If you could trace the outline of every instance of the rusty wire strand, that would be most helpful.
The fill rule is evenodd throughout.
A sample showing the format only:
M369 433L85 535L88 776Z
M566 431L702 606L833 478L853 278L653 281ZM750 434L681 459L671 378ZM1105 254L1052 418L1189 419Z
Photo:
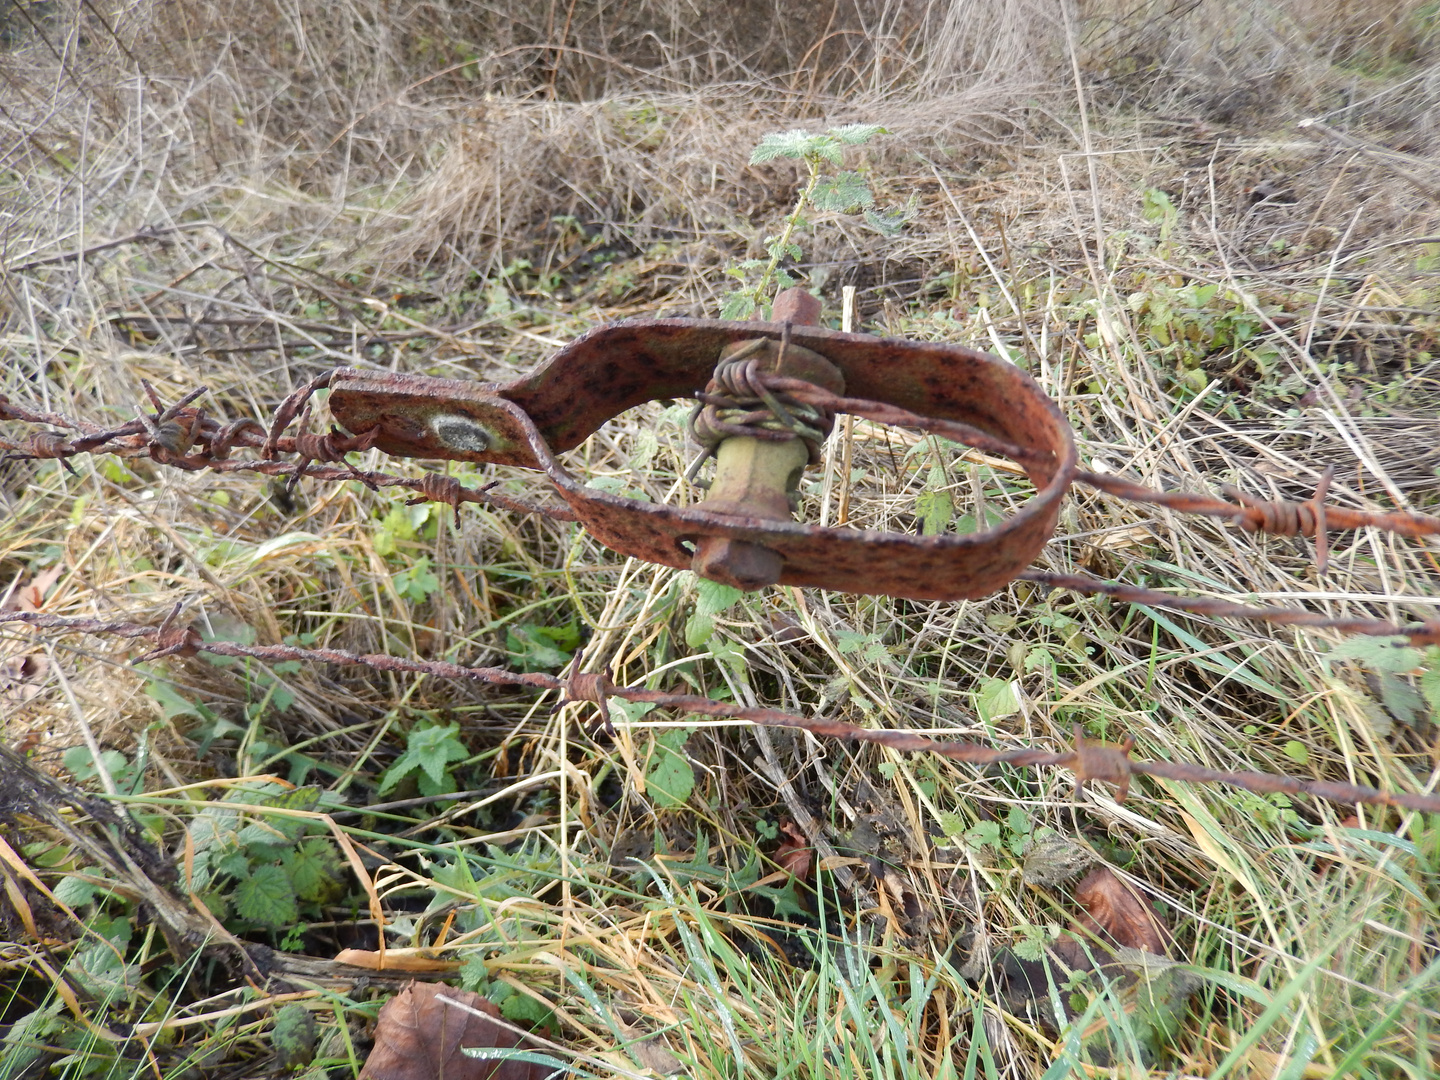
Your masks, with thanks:
M204 641L193 627L180 621L178 604L158 627L139 623L58 616L37 612L0 611L0 623L21 623L39 628L147 640L157 645L137 663L172 655L192 656L201 653L274 662L295 661L366 667L379 671L408 673L494 685L524 686L562 694L561 703L591 703L607 720L606 699L613 697L693 714L746 720L761 726L801 729L817 736L870 743L899 751L932 753L967 764L1066 768L1075 775L1077 791L1094 779L1117 785L1116 799L1125 800L1132 775L1147 775L1189 783L1225 783L1254 792L1308 795L1344 805L1363 803L1440 813L1440 794L1381 791L1367 786L1249 771L1229 772L1181 762L1137 760L1128 757L1133 741L1118 745L1085 739L1077 726L1074 748L1062 752L1020 747L1004 750L971 741L942 741L900 730L863 728L840 720L807 717L770 708L739 706L710 698L614 684L606 672L577 673L578 662L565 677L378 654L360 654L348 650L284 645L247 645L226 641Z
M299 386L280 406L268 431L257 420L241 419L224 425L189 405L202 391L194 391L165 409L147 387L157 413L108 430L58 414L27 409L0 395L0 419L43 424L82 434L72 440L54 431L38 433L19 443L0 438L0 447L28 457L60 459L101 450L124 457L147 455L156 462L189 471L251 472L324 481L357 480L374 490L396 486L416 493L408 502L435 501L451 507L458 514L460 504L470 502L566 521L578 520L569 507L535 504L495 491L496 482L474 490L454 479L434 472L415 478L355 468L344 455L373 447L377 431L348 436L335 427L325 435L304 431L311 395L330 385L335 373L330 370ZM1246 531L1315 536L1319 563L1328 558L1327 530L1373 527L1414 538L1440 536L1440 518L1410 511L1374 512L1324 505L1331 475L1328 471L1307 503L1260 500L1234 491L1236 503L1195 492L1157 491L1113 475L1077 472L1075 480L1120 498L1228 520ZM1339 618L1279 606L1255 607L1212 598L1188 598L1095 578L1028 570L1019 578L1045 585L1197 614L1246 619L1377 636L1404 636L1417 645L1440 644L1440 621L1405 626L1379 619ZM881 402L840 396L804 380L754 370L744 376L768 393L783 392L790 400L829 413L844 411L882 423L918 428L1026 464L1053 463L1053 456L1020 447L963 423L924 416ZM259 451L266 460L229 460L230 450L237 446ZM281 434L300 415L302 430L291 437ZM280 453L299 456L299 463L276 459ZM735 358L745 363L748 355L742 350ZM162 421L178 430L161 430Z
M1324 616L1317 613L1279 606L1249 606L1215 598L1183 597L1143 587L1106 581L1087 575L1057 573L1026 569L1017 578L1052 588L1061 588L1089 595L1105 595L1124 602L1171 609L1201 615L1258 620L1274 624L1338 630L1346 633L1375 636L1407 638L1412 646L1440 645L1440 620L1430 620L1417 624L1404 625L1384 620Z
M696 395L697 404L689 419L689 431L710 457L723 440L734 437L748 437L768 441L783 441L797 438L804 442L811 466L822 461L822 444L832 428L835 410L827 405L805 401L776 386L776 375L764 369L770 357L760 354L771 339L757 337L721 359L705 389ZM789 345L790 324L786 322L776 365L782 364ZM810 382L791 378L793 384L819 390Z
M1285 536L1315 536L1318 530L1347 530L1371 527L1412 538L1440 536L1440 518L1412 511L1367 511L1324 504L1322 513L1315 499L1302 503L1283 501L1265 501L1228 489L1239 504L1196 492L1158 491L1113 475L1081 471L1075 475L1076 481L1128 501L1155 504L1179 511L1230 520L1246 532L1263 532ZM1323 478L1317 491L1322 499L1329 482Z

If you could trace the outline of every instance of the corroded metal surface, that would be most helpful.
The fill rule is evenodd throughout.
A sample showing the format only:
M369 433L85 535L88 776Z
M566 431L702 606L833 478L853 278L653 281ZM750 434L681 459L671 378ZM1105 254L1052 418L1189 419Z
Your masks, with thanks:
M511 384L499 385L339 370L331 382L330 408L336 419L357 437L378 430L374 445L396 456L445 458L542 469L595 538L622 554L678 568L689 567L696 543L712 537L764 546L783 558L782 584L929 600L976 598L994 592L1030 564L1054 530L1062 499L1077 469L1072 432L1058 410L1027 374L1009 363L959 346L902 341L792 325L790 341L826 358L843 373L848 400L877 403L967 428L1018 448L1037 493L1012 517L984 533L927 537L765 520L644 502L588 488L564 469L554 456L574 447L614 416L652 399L693 396L704 387L725 347L758 337L782 338L780 324L672 319L637 321L597 329L569 344L536 372Z

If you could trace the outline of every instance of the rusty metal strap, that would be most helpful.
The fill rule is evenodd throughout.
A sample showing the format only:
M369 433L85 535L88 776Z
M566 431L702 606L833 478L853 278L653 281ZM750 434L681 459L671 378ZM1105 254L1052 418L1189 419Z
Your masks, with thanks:
M319 375L287 398L267 432L253 419L221 424L190 404L199 389L167 409L150 393L155 412L110 430L0 400L0 418L56 426L18 442L0 442L23 456L59 458L95 451L147 456L170 467L360 480L372 487L399 486L457 509L462 502L479 502L581 522L603 543L624 554L675 567L690 567L696 547L718 542L761 546L779 557L779 583L929 600L987 596L1024 572L1054 531L1062 497L1073 480L1125 499L1226 519L1247 530L1314 536L1322 570L1328 529L1374 527L1413 537L1440 536L1440 519L1412 512L1369 512L1325 504L1328 475L1307 503L1269 502L1236 493L1232 502L1197 493L1155 491L1119 477L1079 471L1070 427L1032 379L1010 364L957 346L887 340L807 326L652 319L602 328L580 337L528 377L500 385L341 369ZM981 533L924 537L900 533L828 528L744 513L744 507L668 507L591 489L574 478L556 459L618 413L654 398L702 394L720 356L745 359L767 340L835 367L846 392L818 385L809 367L743 370L746 392L778 395L824 414L843 412L936 434L1018 462L1035 484L1036 493L1014 516ZM537 506L488 488L474 491L446 477L403 478L351 468L344 455L373 447L400 456L506 464L545 471L570 509ZM1351 620L1153 594L1143 602L1189 610L1369 633L1405 633L1429 641L1430 629L1403 628L1380 620ZM349 430L315 434L306 430L311 394L329 387L331 412ZM233 447L297 456L300 463L228 459ZM1068 586L1087 592L1134 589L1076 579ZM283 434L300 417L300 432Z
M822 356L843 375L845 395L782 374L759 377L764 386L825 410L847 410L883 422L900 422L1016 459L1037 489L1017 513L991 529L965 535L928 536L838 528L651 503L585 487L555 457L578 444L613 417L648 400L701 395L724 351L762 338L780 342L788 332L782 324L672 319L625 323L592 331L561 350L536 372L511 384L495 385L341 369L330 382L329 408L350 433L377 432L375 446L392 455L514 465L543 470L577 517L598 540L622 554L677 568L690 567L697 546L716 540L761 546L781 557L780 584L931 600L977 598L994 592L1032 563L1052 533L1078 463L1073 436L1058 408L1021 369L993 357L954 345L899 341L799 325L788 327L789 344Z

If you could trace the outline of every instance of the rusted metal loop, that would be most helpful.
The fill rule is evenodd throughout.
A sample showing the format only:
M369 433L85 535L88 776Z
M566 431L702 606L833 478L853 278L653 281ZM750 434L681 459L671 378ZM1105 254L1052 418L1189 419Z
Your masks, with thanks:
M600 328L572 342L533 374L507 386L340 369L330 385L329 407L339 423L353 433L377 432L374 446L394 456L474 461L542 469L591 534L614 551L654 563L687 569L698 541L711 536L758 545L777 553L783 564L778 583L924 600L970 599L996 591L1031 564L1052 533L1077 463L1072 433L1058 409L1027 374L1009 363L959 346L884 339L800 325L791 328L791 347L809 349L836 367L843 377L846 397L766 376L766 389L786 391L811 404L863 408L879 423L893 419L1014 454L1037 491L1014 515L985 532L931 536L826 527L646 502L587 488L555 459L618 414L648 400L693 396L707 384L724 349L762 337L779 343L785 327L773 323L676 320L636 321Z
M709 452L729 437L752 437L774 442L800 438L806 445L809 463L816 466L822 459L821 445L833 426L834 412L773 390L769 383L772 370L783 371L790 348L791 324L785 323L777 355L772 359L767 350L772 338L756 338L724 353L704 391L696 395L700 403L690 417L690 433Z

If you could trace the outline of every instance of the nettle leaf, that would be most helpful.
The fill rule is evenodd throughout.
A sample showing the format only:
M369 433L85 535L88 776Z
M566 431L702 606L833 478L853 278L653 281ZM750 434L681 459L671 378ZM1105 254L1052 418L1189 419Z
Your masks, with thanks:
M933 536L943 534L954 517L953 499L948 491L925 491L916 497L916 512L921 521L923 536Z
M981 821L965 831L963 837L968 848L977 851L981 848L988 846L998 849L1002 848L1001 833L1001 828L998 821Z
M1401 676L1387 672L1380 675L1379 684L1381 700L1390 713L1402 723L1412 726L1424 720L1427 709L1427 703L1419 691Z
M1032 831L1033 825L1030 818L1021 806L1012 804L1007 811L1006 823L1011 832L1018 836L1027 835Z
M838 166L843 162L843 148L842 144L829 135L817 136L806 156L810 161L817 163L821 161Z
M1052 653L1044 647L1037 646L1028 649L1024 654L1023 667L1027 672L1040 671L1053 671L1056 662Z
M501 1004L501 1011L504 1018L518 1024L534 1028L548 1026L553 1022L554 1015L553 1010L528 995L517 992L506 998Z
M800 159L813 152L818 141L827 138L801 129L794 129L789 131L766 134L751 152L750 164L758 164L782 158Z
M702 578L696 578L696 605L685 626L685 642L690 648L695 649L705 645L713 634L715 617L726 611L741 599L744 594L741 590Z
M1427 650L1426 657L1427 667L1419 677L1420 689L1435 716L1436 720L1440 722L1440 645Z
M481 993L489 985L489 970L481 952L471 952L462 963L459 971L462 988L472 992Z
M320 900L330 893L339 871L339 861L328 841L322 838L312 838L283 855L283 868L291 883L295 893L299 899L314 902Z
M469 751L458 738L459 724L451 724L443 726L435 725L413 727L407 739L407 749L385 773L377 790L377 794L384 795L410 774L418 770L422 772L422 789L426 779L435 789L423 791L427 794L440 794L456 788L440 788L448 779L449 762L461 760L469 756Z
M822 178L810 194L810 201L818 210L851 213L863 208L871 208L874 204L874 196L868 184L860 174L848 171Z
M264 794L255 800L271 807L307 811L312 810L323 801L328 793L323 789L315 785L308 785L292 789L275 791Z
M755 309L756 303L753 297L748 293L738 292L727 297L722 305L720 312L720 318L724 320L742 320L748 318Z
M915 218L917 213L918 198L913 195L903 207L888 207L882 210L865 210L864 219L868 225L883 236L892 237L899 235L905 225Z
M792 242L786 243L777 238L773 238L767 245L767 250L772 258L782 258L786 256L796 260L802 259L803 250L799 245Z
M273 849L277 852L290 844L295 838L295 834L290 834L275 827L271 820L264 820L247 825L241 829L236 838L237 842L250 853L265 857L269 854L266 849ZM294 824L294 819L290 819L286 824Z
M192 716L198 719L205 719L201 707L181 696L172 684L159 679L153 678L146 681L145 692L159 707L165 719L172 720L180 716Z
M83 782L96 776L98 772L94 759L88 747L81 745L67 749L62 756L62 761L66 769L71 772L77 781ZM116 780L128 768L129 762L122 754L113 750L103 750L100 755L100 759L109 775Z
M527 624L512 626L507 630L506 650L515 655L522 671L538 671L563 667L570 662L574 650L579 644L578 624L572 622L563 626L556 627Z
M880 125L859 123L830 128L827 134L839 142L849 145L859 145L869 142L874 136L882 134L890 134L889 130Z
M888 662L892 658L884 645L881 635L853 631L837 630L834 634L838 651L843 655L859 652L862 659L869 664L876 665Z
M469 756L468 750L458 738L459 724L453 724L442 727L436 726L412 730L407 741L407 755L411 755L432 779L438 781L443 778L449 763Z
M216 857L212 856L209 861L216 873L238 878L244 877L250 865L250 857L243 851L233 851Z
M964 820L959 814L941 811L937 816L942 831L946 838L951 840L963 838L966 828Z
M249 876L237 882L233 895L237 915L247 921L274 928L285 926L296 921L299 915L295 891L284 870L275 864L255 867Z
M56 900L72 908L79 907L90 902L100 890L91 883L73 875L67 875L53 888L53 894ZM90 872L96 868L87 868Z
M440 584L438 576L432 571L429 557L423 555L418 557L413 565L394 575L394 585L399 594L414 603L420 603L439 590Z
M696 729L686 727L666 729L656 732L654 749L646 773L646 791L658 808L672 808L684 805L694 789L694 770L682 749Z
M1421 666L1424 656L1421 650L1410 645L1409 639L1403 636L1389 637L1356 636L1343 641L1333 647L1326 658L1331 660L1348 659L1378 672L1403 673L1413 672Z
M67 1029L66 1021L59 1016L65 1003L56 996L50 1003L13 1021L0 1042L5 1048L4 1056L11 1075L18 1076L26 1073L31 1065L38 1060L45 1051L45 1046L53 1041L53 1037Z

